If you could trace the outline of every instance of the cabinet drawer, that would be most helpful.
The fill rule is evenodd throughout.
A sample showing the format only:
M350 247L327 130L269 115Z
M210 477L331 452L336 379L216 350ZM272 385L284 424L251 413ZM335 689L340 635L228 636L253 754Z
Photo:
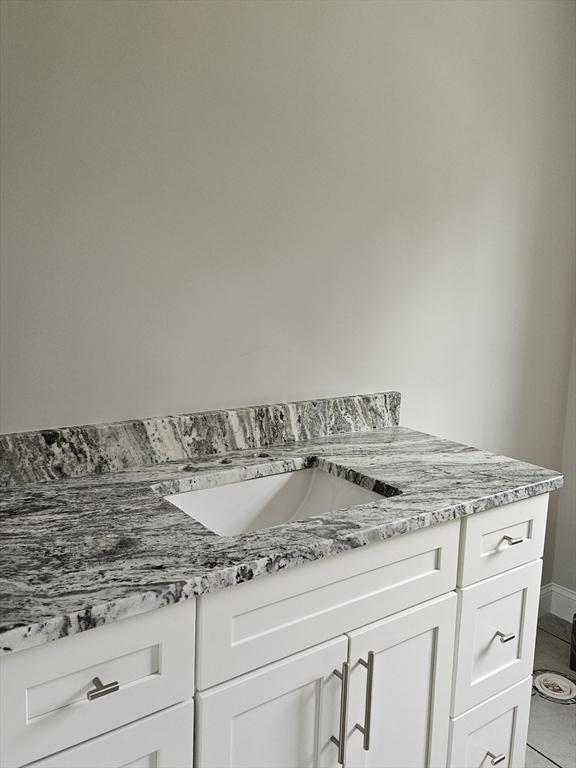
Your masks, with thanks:
M198 600L196 688L202 690L322 642L355 627L364 625L452 590L455 586L459 524L458 520L353 550L232 588L201 596Z
M27 768L112 768L192 768L193 722L193 703L189 701L150 716L47 758L31 763Z
M543 552L548 501L548 494L544 494L462 518L460 557L458 572L458 586L466 586L540 558Z
M0 764L18 766L69 747L187 699L193 695L195 601L189 601L157 610L33 648L5 656L0 659L1 694L11 703L0 712L1 747ZM95 677L105 685L117 681L118 689L89 701L87 694L95 689Z
M532 682L531 678L527 678L518 684L459 717L451 720L451 741L449 763L449 768L489 768L493 765L497 765L501 768L523 768L528 727L531 688Z
M532 667L536 630L541 570L542 564L539 560L459 591L459 632L453 706L453 715L458 715L530 675Z

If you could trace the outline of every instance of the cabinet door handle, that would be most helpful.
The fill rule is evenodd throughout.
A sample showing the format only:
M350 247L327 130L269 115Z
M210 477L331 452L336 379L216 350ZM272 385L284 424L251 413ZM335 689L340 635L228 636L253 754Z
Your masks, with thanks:
M374 659L375 655L373 651L369 651L367 661L361 658L357 662L367 670L365 705L364 725L356 723L354 727L363 734L363 750L368 751L370 747L370 733L371 721L372 699L373 686L374 664Z
M500 631L496 631L496 637L499 637L501 643L505 643L509 642L515 638L517 636L513 633L511 633L507 634Z
M339 737L331 736L330 741L336 745L338 749L338 756L337 760L340 765L344 765L346 736L347 710L348 706L349 662L343 662L342 667L342 671L334 670L333 673L341 682L341 693L339 723Z
M92 701L106 695L119 691L119 685L118 680L107 684L103 684L100 679L101 678L96 677L91 681L95 687L87 692L87 697L89 701Z
M520 537L513 537L506 535L502 538L510 546L516 545L521 543L524 541L524 537L518 536Z
M502 753L496 755L488 751L487 754L488 757L491 758L491 766L495 766L502 762L506 759L506 755Z

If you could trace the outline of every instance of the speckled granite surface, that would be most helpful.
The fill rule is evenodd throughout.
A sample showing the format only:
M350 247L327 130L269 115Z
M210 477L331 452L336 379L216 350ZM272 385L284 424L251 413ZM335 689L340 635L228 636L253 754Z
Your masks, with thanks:
M221 456L126 469L119 472L9 487L2 491L0 647L6 652L27 648L113 621L326 556L558 488L563 482L559 473L393 425L380 430L329 436L267 448L268 457L258 457L253 450L228 452L231 463L222 465ZM313 465L389 495L376 502L235 537L218 537L163 499L163 495L259 475L299 469Z

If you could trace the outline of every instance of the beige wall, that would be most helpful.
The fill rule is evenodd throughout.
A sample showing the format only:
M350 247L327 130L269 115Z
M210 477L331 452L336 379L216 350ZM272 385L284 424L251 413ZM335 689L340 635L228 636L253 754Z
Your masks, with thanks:
M562 470L565 476L565 484L559 495L559 499L553 561L552 581L576 592L576 330L575 330L572 347L571 366L568 390L568 402L565 427Z
M404 393L403 423L543 464L560 467L574 289L574 2L454 2L67 2L3 2L2 287L1 428L10 431L398 387Z

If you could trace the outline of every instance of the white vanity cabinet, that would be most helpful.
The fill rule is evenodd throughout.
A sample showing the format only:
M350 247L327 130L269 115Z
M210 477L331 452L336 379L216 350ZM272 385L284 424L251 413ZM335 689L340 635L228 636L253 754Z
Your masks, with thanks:
M1 658L1 768L232 768L490 768L521 768L524 760L547 499L544 495L402 535L259 579Z
M451 679L457 595L451 593L300 653L197 695L196 768L309 768L345 765L372 768L406 768L444 765L446 760L449 722L450 689L444 682ZM369 748L364 750L364 736L355 726L356 722L364 730Z

